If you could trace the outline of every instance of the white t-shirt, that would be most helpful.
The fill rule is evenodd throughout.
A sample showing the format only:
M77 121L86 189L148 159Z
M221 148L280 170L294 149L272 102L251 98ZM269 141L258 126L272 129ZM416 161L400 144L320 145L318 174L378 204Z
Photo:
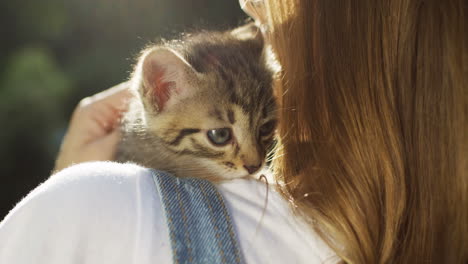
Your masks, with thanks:
M54 264L81 263L85 264L120 263L136 263L141 264L172 263L171 247L161 202L149 170L132 164L120 164L108 162L96 162L77 165L64 170L40 185L15 206L0 224L0 263L23 263ZM267 206L264 212L266 184L255 180L237 179L217 185L225 200L232 217L242 252L247 263L336 263L338 258L310 228L299 218L293 215L286 202L270 185Z

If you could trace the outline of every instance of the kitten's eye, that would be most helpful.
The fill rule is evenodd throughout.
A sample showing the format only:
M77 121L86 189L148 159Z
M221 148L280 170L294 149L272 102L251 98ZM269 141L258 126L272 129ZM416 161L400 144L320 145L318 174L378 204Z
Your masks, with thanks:
M266 123L260 127L260 136L267 136L275 129L276 125L276 120L273 120Z
M232 137L231 129L227 128L222 128L218 129L208 130L207 135L209 139L214 145L221 146L225 145L230 142L230 141Z

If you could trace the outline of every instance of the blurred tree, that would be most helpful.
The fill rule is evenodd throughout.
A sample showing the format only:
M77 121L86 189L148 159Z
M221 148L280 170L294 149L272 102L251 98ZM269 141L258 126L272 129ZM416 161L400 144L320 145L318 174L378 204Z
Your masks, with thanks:
M238 6L238 1L200 0L97 0L25 0L21 1L0 1L0 71L0 172L3 177L0 186L0 220L21 197L49 176L61 138L66 127L68 118L79 100L127 79L132 68L136 54L146 45L161 38L173 38L185 31L193 31L199 29L224 29L239 25L246 18Z
M63 124L62 110L64 106L64 102L71 90L72 84L68 78L56 63L50 52L45 48L34 47L25 48L14 53L8 61L0 86L0 119L4 130L0 135L0 158L1 162L0 169L3 173L3 183L9 183L1 194L11 196L27 187L31 188L44 171L50 170L58 147L58 141L54 140L54 136ZM8 207L12 205L6 204L2 206Z

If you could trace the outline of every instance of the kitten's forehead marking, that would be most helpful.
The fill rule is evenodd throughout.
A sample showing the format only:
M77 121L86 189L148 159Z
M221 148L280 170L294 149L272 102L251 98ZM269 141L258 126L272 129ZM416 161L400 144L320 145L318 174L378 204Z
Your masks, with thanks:
M235 114L234 113L230 108L227 112L228 119L231 124L234 124L236 122L235 118Z
M215 46L202 51L197 52L192 58L198 58L201 62L210 52L215 54L220 64L206 66L206 61L204 64L194 59L194 62L198 63L196 68L200 68L204 72L210 73L213 78L216 89L225 96L232 103L241 106L247 114L256 111L262 113L262 105L268 101L268 98L273 96L271 84L272 84L271 70L266 67L262 57L253 53L250 49L240 45L228 45L226 46Z
M231 103L237 105L243 110L244 114L251 116L255 116L254 120L260 117L266 118L267 114L271 109L269 108L274 108L275 103L271 101L274 100L272 88L267 85L268 81L263 81L254 79L253 76L247 76L247 75L242 78L238 78L241 80L235 80L233 86L229 87L225 86L227 90L228 98Z
M225 121L223 117L222 111L217 108L216 108L210 112L209 115L219 120L220 121Z

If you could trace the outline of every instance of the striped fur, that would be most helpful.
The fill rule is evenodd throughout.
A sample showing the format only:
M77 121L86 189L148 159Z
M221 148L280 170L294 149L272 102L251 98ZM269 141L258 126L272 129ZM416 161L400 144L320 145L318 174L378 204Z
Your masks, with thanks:
M187 85L192 89L190 96L182 98L166 109L160 110L151 99L144 87L143 70L136 70L132 78L132 86L136 96L123 120L122 128L123 138L118 147L117 160L134 162L152 168L168 171L180 177L198 177L215 181L250 176L245 166L265 165L265 158L274 134L274 126L271 133L261 135L260 128L265 124L276 119L277 106L272 89L273 70L269 67L260 34L254 26L249 25L235 31L225 32L205 32L188 36L183 39L162 44L158 46L171 49L185 59L197 77L190 79ZM207 131L218 128L230 128L233 133L233 141L225 146L215 146L208 140ZM138 64L142 67L142 61L149 52L145 52Z

